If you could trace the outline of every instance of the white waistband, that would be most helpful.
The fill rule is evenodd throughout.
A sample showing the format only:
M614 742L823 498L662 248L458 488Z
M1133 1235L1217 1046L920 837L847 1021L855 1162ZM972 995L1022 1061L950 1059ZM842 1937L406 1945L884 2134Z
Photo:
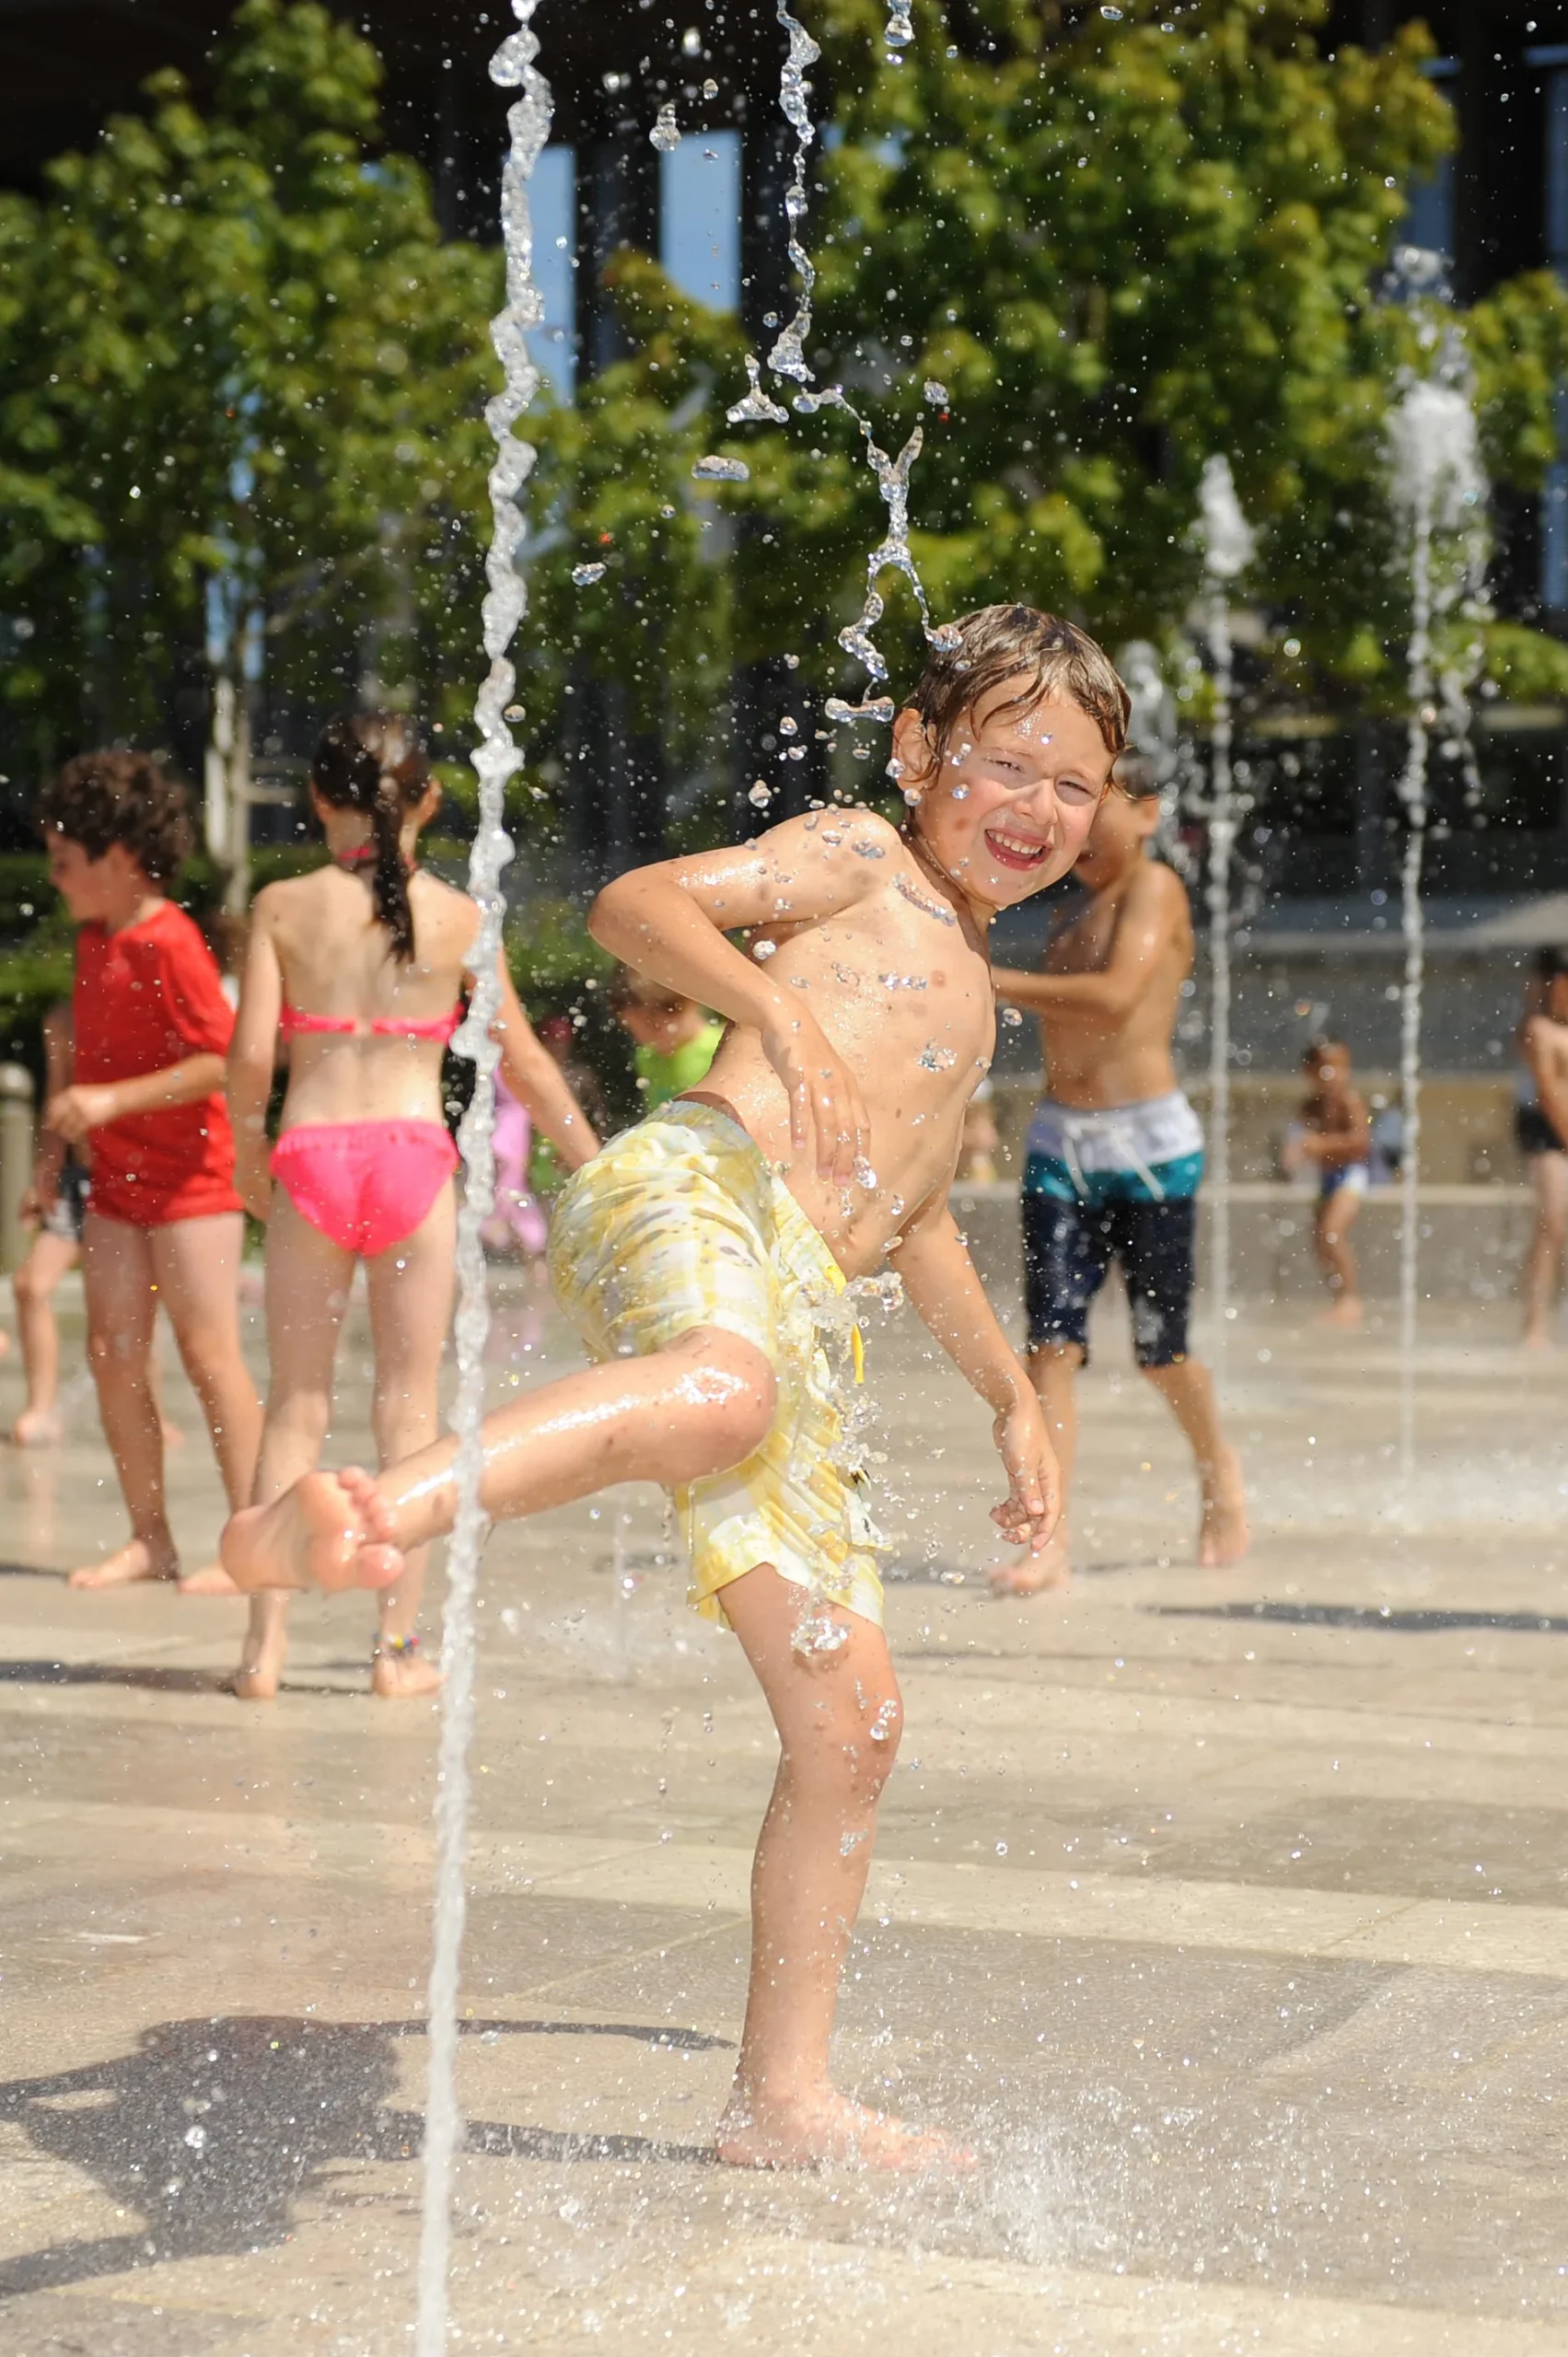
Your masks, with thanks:
M1182 1091L1177 1090L1160 1097L1114 1108L1077 1109L1047 1098L1038 1107L1027 1139L1027 1151L1066 1163L1085 1173L1130 1171L1202 1153L1204 1136L1197 1116Z

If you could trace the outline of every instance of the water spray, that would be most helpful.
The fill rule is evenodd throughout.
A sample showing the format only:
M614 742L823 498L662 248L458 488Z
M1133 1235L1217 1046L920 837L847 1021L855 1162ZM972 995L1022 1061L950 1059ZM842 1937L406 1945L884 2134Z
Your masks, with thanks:
M459 1982L466 1910L465 1875L470 1791L468 1755L474 1723L475 1607L479 1565L489 1525L480 1500L485 1353L490 1319L482 1229L494 1206L494 1039L505 900L500 877L514 849L503 824L505 785L523 758L509 730L517 677L508 651L526 608L528 591L516 560L527 528L517 499L535 462L536 449L511 430L535 397L540 377L528 353L528 334L543 320L543 300L534 278L529 184L552 119L551 90L535 67L539 44L530 24L538 0L511 0L518 25L490 62L491 80L519 94L508 110L509 148L504 170L501 212L505 258L505 299L490 330L505 383L485 411L497 452L488 479L493 519L482 628L489 669L476 699L479 821L470 861L469 889L482 912L473 959L475 992L453 1048L476 1066L476 1087L459 1131L466 1180L458 1222L459 1304L455 1330L459 1380L451 1422L459 1443L455 1467L456 1516L448 1552L436 1811L436 1861L433 1955L428 1994L428 2070L416 2334L417 2357L444 2357L447 2346L452 2190L463 2125L456 2090Z
M1412 1497L1415 1468L1414 1352L1417 1339L1419 1259L1420 1051L1424 974L1424 935L1422 887L1428 818L1429 732L1440 718L1434 680L1440 677L1443 714L1459 746L1468 745L1468 705L1462 669L1437 662L1433 630L1463 594L1480 595L1484 575L1486 482L1480 458L1474 412L1462 382L1462 350L1450 334L1439 376L1410 383L1388 418L1390 487L1394 507L1408 534L1412 612L1407 651L1409 713L1405 760L1398 785L1407 824L1401 867L1401 918L1406 961L1401 994L1400 1067L1402 1118L1400 1258L1400 1480L1407 1506Z
M908 581L915 597L927 643L939 648L957 644L952 627L933 625L925 591L908 543L910 472L923 447L923 429L917 424L895 459L877 445L871 423L846 396L841 383L819 387L805 353L812 324L816 269L801 235L808 208L806 163L817 134L809 108L808 70L820 57L819 46L783 0L776 0L776 15L788 41L780 83L780 108L795 136L794 166L784 198L787 258L799 287L794 316L778 334L766 361L772 377L795 388L791 406L803 416L831 407L845 412L858 429L889 518L886 535L867 556L865 602L856 621L839 633L840 644L864 665L868 676L867 694L860 704L831 697L824 707L829 721L873 720L890 724L897 709L891 698L875 691L888 681L888 668L871 635L886 607L877 584L884 571L898 570ZM728 423L787 423L788 412L763 388L759 362L747 355L748 393L726 412ZM891 0L885 34L889 62L901 65L903 48L914 39L908 0ZM738 462L703 458L692 470L699 480L745 480L746 470ZM946 388L928 380L925 397L947 401Z
M1231 1305L1230 1103L1231 1009L1231 874L1236 831L1233 767L1234 660L1228 588L1251 560L1256 539L1240 508L1228 460L1218 454L1206 460L1201 482L1199 534L1202 546L1207 595L1205 604L1214 686L1210 783L1206 806L1208 853L1205 900L1209 920L1211 989L1208 1174L1213 1213L1211 1266L1216 1317L1215 1364L1222 1366Z

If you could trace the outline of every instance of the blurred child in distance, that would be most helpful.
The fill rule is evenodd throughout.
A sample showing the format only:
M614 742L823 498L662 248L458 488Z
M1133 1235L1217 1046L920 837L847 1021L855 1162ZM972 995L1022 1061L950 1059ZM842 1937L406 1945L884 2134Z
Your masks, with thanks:
M702 1084L724 1037L725 1027L694 1001L623 966L618 970L610 988L610 1009L635 1043L633 1061L645 1114Z

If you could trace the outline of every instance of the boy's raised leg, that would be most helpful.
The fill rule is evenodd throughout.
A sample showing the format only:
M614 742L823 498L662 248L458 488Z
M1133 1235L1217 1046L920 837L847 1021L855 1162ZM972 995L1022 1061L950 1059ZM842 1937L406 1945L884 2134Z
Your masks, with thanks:
M715 2138L720 2160L742 2166L807 2166L842 2162L907 2171L973 2159L949 2142L854 2102L833 2086L828 2051L844 1958L864 1891L874 1842L877 1802L898 1750L902 1707L884 1632L873 1623L849 1611L832 1615L849 1633L835 1653L802 1657L792 1642L805 1602L802 1589L763 1564L723 1590L723 1604L764 1692L780 1737L781 1759L753 1865L751 1963L745 2026L733 2091Z
M721 1329L696 1327L666 1349L641 1357L609 1361L526 1395L484 1421L481 1501L487 1515L501 1519L562 1504L617 1482L642 1480L674 1487L739 1464L761 1445L771 1426L776 1403L776 1384L766 1359L753 1345ZM240 1588L387 1586L403 1574L407 1552L450 1530L456 1511L456 1441L448 1435L373 1480L363 1472L309 1474L273 1503L234 1515L223 1536L223 1561Z

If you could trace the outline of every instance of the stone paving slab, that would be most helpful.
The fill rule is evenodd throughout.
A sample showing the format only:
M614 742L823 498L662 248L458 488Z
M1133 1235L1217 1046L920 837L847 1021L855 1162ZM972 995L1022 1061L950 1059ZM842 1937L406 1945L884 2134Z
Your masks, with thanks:
M1161 1410L1132 1371L1113 1305L1085 1386L1083 1577L1072 1596L994 1606L981 1589L994 1484L981 1412L903 1324L873 1340L899 1560L889 1615L910 1722L842 2009L840 2068L854 2086L970 2134L983 2157L972 2181L735 2178L707 2155L740 2024L749 1847L772 1775L772 1741L734 1644L687 1617L656 1497L633 1491L496 1533L485 1563L462 2090L472 2128L458 2208L457 2349L928 2351L1540 2356L1568 2342L1563 2102L1568 2069L1562 1372L1511 1352L1500 1313L1428 1311L1416 1491L1393 1492L1399 1371L1385 1332L1347 1341L1283 1311L1247 1315L1227 1336L1227 1394L1258 1492L1257 1553L1225 1575L1191 1563L1191 1473ZM0 1951L6 2036L0 2096L0 2357L371 2355L411 2346L428 1936L434 1713L374 1705L365 1692L368 1605L343 1598L297 1609L289 1683L275 1708L246 1711L225 1693L240 1609L157 1592L71 1596L58 1573L118 1535L101 1444L86 1415L47 1457L0 1453ZM176 1514L192 1554L211 1546L218 1504L188 1394L177 1379ZM502 1296L496 1389L566 1364L563 1338ZM367 1445L354 1395L333 1453Z

